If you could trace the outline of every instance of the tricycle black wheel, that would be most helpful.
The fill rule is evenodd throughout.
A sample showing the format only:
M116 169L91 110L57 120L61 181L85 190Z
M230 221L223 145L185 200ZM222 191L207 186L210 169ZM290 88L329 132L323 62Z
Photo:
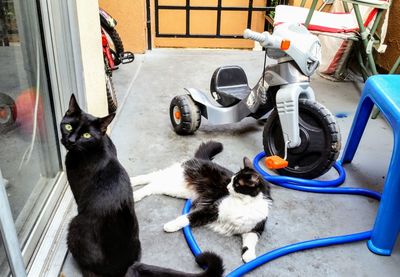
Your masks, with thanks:
M5 94L1 93L0 94L0 134L9 131L14 125L17 115L17 111L15 103L13 99L9 96Z
M322 105L314 101L301 99L299 102L299 120L301 143L298 147L288 149L287 157L288 163L288 167L277 170L279 174L288 176L311 179L321 176L330 169L338 157L341 146L340 133L335 119L331 113ZM282 132L278 115L275 109L268 118L264 128L263 137L264 150L267 156L276 155L284 158L284 142Z
M199 128L201 121L201 113L199 107L195 103L192 98L188 95L181 95L173 98L170 105L170 119L173 126L175 132L180 135L188 135L192 134Z

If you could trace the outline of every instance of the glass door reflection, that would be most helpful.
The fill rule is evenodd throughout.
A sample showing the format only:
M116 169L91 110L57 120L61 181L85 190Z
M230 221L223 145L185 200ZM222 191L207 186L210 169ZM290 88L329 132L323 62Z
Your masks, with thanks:
M8 198L21 245L24 245L39 214L55 182L55 178L61 169L60 156L55 118L51 92L45 64L45 59L37 5L38 1L30 0L26 1L18 0L0 0L0 160L0 167L5 179ZM7 271L7 263L3 251L0 250L0 277Z

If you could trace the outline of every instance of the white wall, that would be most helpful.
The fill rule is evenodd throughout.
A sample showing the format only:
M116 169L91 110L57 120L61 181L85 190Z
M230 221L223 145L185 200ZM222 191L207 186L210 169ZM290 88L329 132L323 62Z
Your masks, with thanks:
M108 114L105 84L105 77L104 64L102 50L101 36L99 14L99 7L98 0L76 0L79 34L80 38L81 52L83 68L84 85L86 94L87 110L90 113L96 116L104 116Z

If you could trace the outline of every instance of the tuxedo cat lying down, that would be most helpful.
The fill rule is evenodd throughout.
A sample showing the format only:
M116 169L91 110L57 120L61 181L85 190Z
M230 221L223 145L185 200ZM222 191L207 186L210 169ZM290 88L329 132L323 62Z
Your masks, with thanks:
M107 127L113 119L115 114L111 114L103 118L98 118L84 112L80 108L73 94L69 104L69 108L61 122L62 143L68 151L66 157L66 170L69 183L78 207L78 215L73 218L70 224L67 239L68 249L80 266L85 277L105 276L110 277L133 277L140 276L144 277L159 276L171 277L200 276L222 276L223 272L222 260L216 255L208 252L197 257L196 260L198 264L208 268L203 273L195 274L186 273L140 263L141 247L139 239L138 223L135 212L131 184L127 173L118 160L115 146L106 133Z
M193 227L205 225L217 232L224 235L242 235L242 258L245 263L256 258L255 247L259 237L262 233L268 216L271 201L269 184L254 169L251 162L248 158L244 158L244 168L234 174L227 169L211 161L213 157L223 150L222 143L211 141L200 145L193 158L182 163L177 163L165 169L148 174L130 178L133 186L148 184L134 192L134 200L138 201L151 194L163 194L179 198L192 199L193 205L191 212L187 215L183 215L165 224L163 229L167 232L175 232L188 225Z

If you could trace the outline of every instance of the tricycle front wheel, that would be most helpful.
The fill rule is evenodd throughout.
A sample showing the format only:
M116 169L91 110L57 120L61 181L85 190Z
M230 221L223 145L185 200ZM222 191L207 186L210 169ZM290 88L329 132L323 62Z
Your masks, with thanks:
M201 113L199 108L193 100L190 95L181 95L173 98L170 104L170 119L174 130L177 134L182 135L190 135L194 133L199 127L201 122Z
M294 177L310 179L317 178L329 170L333 165L338 157L341 146L340 132L335 119L328 109L314 101L303 99L299 101L299 121L301 144L297 147L288 149L287 155L288 167L277 170L279 174ZM263 137L264 150L267 156L277 155L283 158L285 145L278 114L276 108L268 118L264 128Z

